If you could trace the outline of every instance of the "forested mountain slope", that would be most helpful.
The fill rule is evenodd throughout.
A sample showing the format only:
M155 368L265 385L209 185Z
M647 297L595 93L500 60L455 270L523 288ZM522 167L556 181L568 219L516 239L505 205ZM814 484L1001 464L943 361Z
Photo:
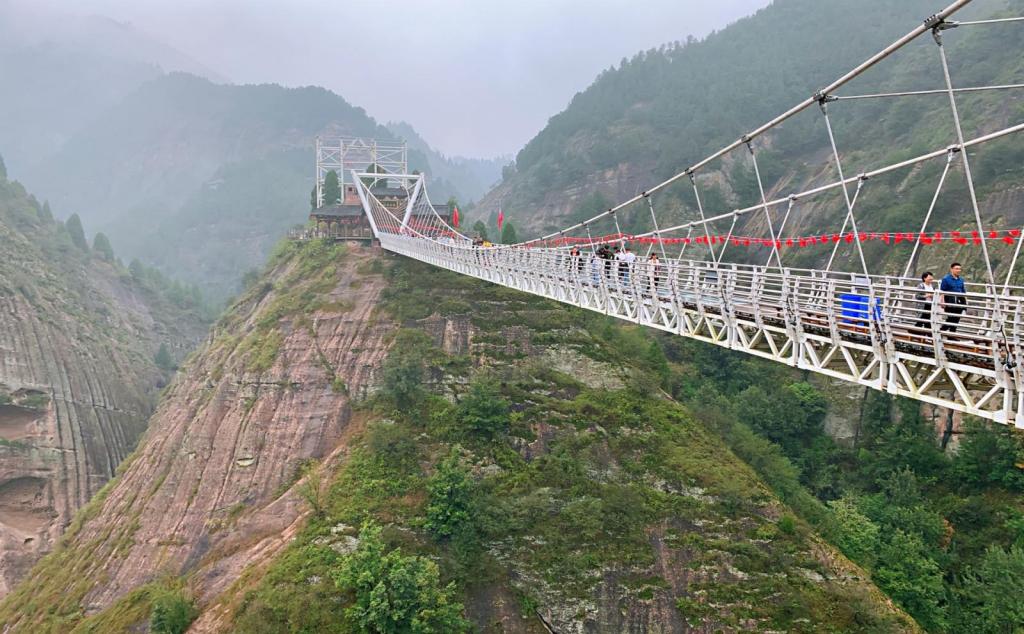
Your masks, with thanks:
M644 333L520 294L359 249L314 242L281 247L262 278L244 294L166 392L143 443L120 477L83 512L65 541L0 607L0 619L16 632L123 631L144 623L188 623L195 632L330 632L409 631L415 614L423 632L530 632L559 631L626 632L772 629L797 632L915 632L917 628L773 493L707 426L657 388L671 372L658 345ZM387 585L392 601L371 601L377 582Z
M194 306L176 305L142 268L131 273L118 263L101 239L93 249L86 244L77 218L66 226L54 220L49 208L37 202L19 183L7 180L0 160L0 594L6 594L40 556L50 550L77 510L113 476L117 466L133 449L154 406L156 392L168 381L174 358L182 358L201 337L206 326ZM163 369L156 362L161 346L166 350Z
M516 171L481 203L480 212L493 219L501 199L511 220L537 234L589 216L633 195L681 170L794 105L921 22L939 7L929 0L815 2L811 0L777 0L768 7L704 39L648 50L603 73L517 155ZM941 95L831 103L829 107L847 176L955 143L948 101ZM784 196L836 178L821 112L813 108L754 142L769 197ZM1019 83L1024 79L1020 51L1024 45L1024 30L1017 24L947 30L944 34L955 86ZM941 162L868 182L857 207L861 226L870 231L917 231L939 178ZM970 152L987 222L1001 228L1018 228L1024 220L1024 196L1021 192L1024 139L1019 135ZM927 34L839 92L849 94L936 88L944 86L937 47ZM760 199L746 149L697 173L708 216L755 204ZM970 138L1024 120L1021 92L959 95L966 137ZM845 208L839 194L796 205L787 235L840 230ZM948 230L966 228L971 219L963 176L958 164L951 175L929 228ZM663 227L696 218L696 206L687 182L654 198ZM1020 0L977 0L954 18L1024 14ZM910 251L867 244L869 258L894 270ZM631 229L652 229L646 206L619 219ZM814 264L823 252L809 249L790 260L793 265ZM760 224L739 228L747 235L768 235L762 220ZM944 253L935 262L952 257L973 258L971 253ZM725 235L728 221L712 230Z
M155 265L168 274L202 286L209 295L221 300L237 292L242 274L261 265L275 242L289 227L306 222L313 179L313 140L317 135L354 136L395 142L396 136L365 113L330 91L318 87L286 88L276 85L222 85L184 73L173 73L152 79L107 110L67 141L43 163L26 170L25 179L32 189L59 208L79 212L88 225L108 233L119 253ZM430 156L412 143L409 154L410 168L432 174L432 163L439 163L448 179L473 184L473 164L450 164L423 144ZM458 191L439 186L433 194L442 202Z

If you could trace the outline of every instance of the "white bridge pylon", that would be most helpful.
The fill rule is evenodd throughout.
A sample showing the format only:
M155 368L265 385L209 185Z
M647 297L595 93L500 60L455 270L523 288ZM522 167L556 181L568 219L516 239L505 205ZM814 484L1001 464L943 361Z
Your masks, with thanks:
M386 250L463 274L639 324L1023 429L1024 425L1024 287L1011 285L1024 239L1020 228L998 229L986 225L968 163L974 149L1000 138L1024 142L1024 122L1014 122L974 138L964 138L957 101L959 93L1022 88L1024 84L954 88L942 40L947 30L999 23L1002 28L1024 27L1024 17L954 22L949 17L971 0L958 0L810 98L697 163L631 199L579 223L543 237L513 245L477 246L430 203L423 175L390 173L387 178L407 192L405 207L382 203L367 184L381 174L351 173L375 236ZM846 177L829 118L829 104L845 100L910 96L935 95L948 98L955 137L950 144L906 160ZM857 202L869 179L893 173L910 178L933 162L942 167L930 207L921 210L921 226L895 237L914 246L902 275L873 275L862 244L880 236L858 225ZM799 113L819 107L835 181L771 199L761 178L754 141ZM946 82L936 90L872 95L835 95L835 91L919 37L931 33ZM919 288L920 279L908 276L923 246L943 241L977 245L985 260L984 281L966 284L963 294ZM785 253L798 239L784 232L793 207L806 201L837 203L844 219L838 232L819 236L832 254L821 270L785 266ZM758 204L724 213L711 213L703 207L698 171L735 150L749 160L761 196ZM971 202L957 231L935 231L929 222L951 171L962 172ZM667 228L660 227L654 204L655 194L677 182L689 184L699 217ZM651 230L627 236L619 225L620 212L631 207L634 225L638 209L650 214ZM609 260L601 247L628 243L647 248L635 261ZM734 258L753 242L764 249L765 264ZM846 255L854 271L834 270L837 255ZM754 238L736 233L755 225L768 233ZM734 261L724 258L730 246Z

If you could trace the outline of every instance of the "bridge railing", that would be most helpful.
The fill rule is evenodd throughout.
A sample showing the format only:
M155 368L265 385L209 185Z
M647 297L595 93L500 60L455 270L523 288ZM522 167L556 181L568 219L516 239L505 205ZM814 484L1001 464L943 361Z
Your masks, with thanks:
M511 283L542 282L568 290L591 289L606 298L628 297L654 307L689 309L762 325L766 323L810 335L846 339L865 346L937 357L963 364L993 367L1018 358L1024 329L1024 288L1010 287L999 293L983 284L966 284L967 293L956 297L966 303L954 305L952 294L918 288L919 280L890 276L867 276L855 273L736 264L721 264L700 260L638 261L631 264L597 258L591 251L575 256L562 249L526 248L476 248L399 236L410 248L430 253L456 267L475 269L485 279L507 278Z

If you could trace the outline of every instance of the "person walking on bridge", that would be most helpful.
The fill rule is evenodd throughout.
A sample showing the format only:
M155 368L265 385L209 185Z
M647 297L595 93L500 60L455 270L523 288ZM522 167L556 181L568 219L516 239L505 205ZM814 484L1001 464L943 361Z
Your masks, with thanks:
M611 279L612 260L613 256L610 247L606 244L601 244L597 251L597 256L604 261L604 272L606 280L610 281Z
M647 261L648 270L647 271L651 298L658 298L658 288L660 284L661 272L661 262L656 252L652 250Z
M582 273L583 263L579 247L574 246L570 249L569 268L569 273L572 274L574 273L578 275Z
M921 276L922 281L918 284L915 296L915 300L920 311L918 319L915 323L915 327L921 331L916 333L925 339L930 338L931 320L931 308L933 300L934 290L934 276L930 271L926 271Z
M953 262L950 266L950 271L940 282L941 301L946 315L945 324L941 327L941 331L956 332L963 313L966 309L965 285L962 276L962 265L958 262Z

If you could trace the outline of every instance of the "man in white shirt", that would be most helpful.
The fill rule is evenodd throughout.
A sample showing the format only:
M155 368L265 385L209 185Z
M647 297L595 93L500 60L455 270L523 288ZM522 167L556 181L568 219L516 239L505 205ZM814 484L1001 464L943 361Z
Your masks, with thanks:
M624 264L624 284L628 286L630 281L630 275L633 269L633 266L636 260L636 254L631 251L627 246L624 250L623 262Z

